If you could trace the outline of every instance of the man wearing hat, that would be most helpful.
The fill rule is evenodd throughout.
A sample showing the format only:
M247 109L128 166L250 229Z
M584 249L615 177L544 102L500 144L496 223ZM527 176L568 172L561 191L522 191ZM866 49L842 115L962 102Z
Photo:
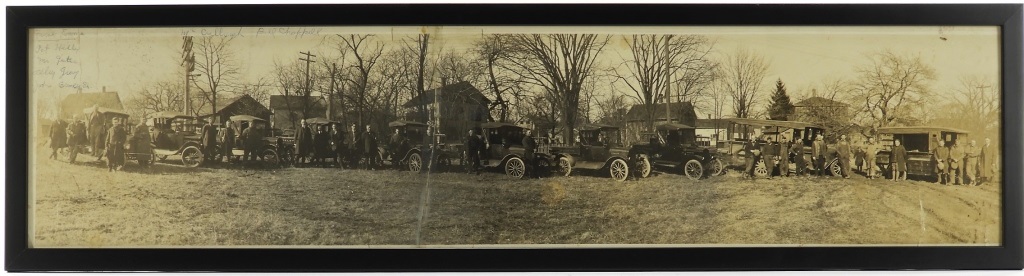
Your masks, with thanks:
M125 155L124 154L124 145L127 139L127 132L122 125L120 118L113 118L113 126L107 131L106 152L108 171L121 170L124 164Z
M213 117L202 127L200 134L201 134L201 141L203 148L204 156L204 160L210 161L216 156L217 134L217 130L213 123Z
M944 142L940 136L936 135L935 138L935 142L936 146L933 150L933 157L935 161L936 184L941 184L948 185L949 180L948 177L948 169L949 149Z
M86 125L79 115L74 115L72 123L68 125L67 133L68 137L68 144L70 148L69 161L70 163L74 163L79 152L82 146L88 144L88 139L86 131Z
M312 151L313 141L313 131L309 128L308 124L305 119L300 121L300 128L296 130L294 139L295 143L296 151L295 165L304 164Z
M233 155L233 149L235 146L235 130L233 124L231 120L227 120L225 124L225 128L220 132L220 136L219 143L221 144L222 150L221 156L227 159L228 162L231 162Z

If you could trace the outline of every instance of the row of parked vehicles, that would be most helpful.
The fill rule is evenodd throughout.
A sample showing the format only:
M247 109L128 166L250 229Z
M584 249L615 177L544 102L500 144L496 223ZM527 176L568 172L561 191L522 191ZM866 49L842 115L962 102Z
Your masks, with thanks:
M534 156L536 173L566 175L582 172L603 174L620 182L632 177L646 178L655 170L682 174L694 180L724 174L727 166L744 164L745 154L741 149L748 140L720 140L713 146L695 136L695 127L677 123L659 123L653 132L640 134L640 142L627 145L622 140L621 130L615 126L600 124L587 124L580 127L576 143L558 143L546 137L534 137L539 144ZM428 133L428 124L408 121L394 121L388 125L406 137L400 145L389 145L382 139L377 166L390 166L415 171L446 171L470 165L465 146L460 143L446 143L445 135ZM204 152L198 130L202 127L193 116L167 111L151 115L147 124L152 127L153 146L152 154L127 151L127 159L150 164L156 159L165 160L171 156L178 156L185 167L199 167L209 155L220 156L224 151ZM524 178L528 173L526 150L522 144L525 128L515 124L498 122L480 123L485 149L480 157L483 168L498 170L513 178ZM939 136L952 141L965 137L967 132L955 129L934 127L896 127L879 129L882 145L890 145L894 139L902 140L909 153L909 174L931 176L933 164L929 153L938 146L932 137ZM772 137L775 142L784 136L810 149L815 137L824 134L824 129L814 124L803 122L734 118L728 120L728 130L749 133L752 127L761 130L761 138ZM230 118L238 139L246 128L259 126L263 130L262 147L256 151L263 161L276 165L290 163L295 151L292 135L272 132L267 120L247 115L237 115ZM834 147L830 147L825 168L834 176L842 173ZM767 168L762 159L755 167L755 175L766 176L770 173L796 169L797 162L789 162L790 168ZM90 110L85 113L98 114L108 121L114 118L128 119L128 114L114 110ZM888 171L890 146L885 148L874 161L883 172ZM787 153L784 157L793 161L803 157L806 171L814 170L808 149L802 157ZM340 123L320 118L306 119L312 127ZM236 142L232 152L236 159L243 155L242 142Z

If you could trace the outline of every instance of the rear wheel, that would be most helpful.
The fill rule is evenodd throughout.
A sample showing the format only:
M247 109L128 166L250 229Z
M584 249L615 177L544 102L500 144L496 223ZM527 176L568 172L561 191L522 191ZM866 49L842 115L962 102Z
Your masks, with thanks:
M757 177L767 177L768 175L768 169L766 165L763 160L759 160L754 169L754 172Z
M838 159L834 160L829 168L833 176L842 176L842 169L839 163L840 163Z
M199 148L195 146L189 146L184 149L181 154L182 164L187 167L193 167L191 168L198 167L202 163L203 159L203 154Z
M560 157L558 160L558 166L559 174L563 175L564 176L568 176L571 174L572 170L572 166L570 161L568 157Z
M684 172L687 177L694 180L700 179L703 175L704 170L702 165L701 165L700 161L696 160L688 160L684 165Z
M725 168L724 164L720 159L716 158L710 163L712 176L716 176L721 175L725 172Z
M636 163L640 179L641 178L645 178L649 176L652 170L651 164L649 159L648 159L646 155L641 155L636 157L637 161Z
M628 164L622 159L616 159L609 165L609 170L611 177L617 181L623 181L627 179L629 172Z
M506 161L505 167L505 171L508 176L518 179L522 179L525 175L525 164L521 158L517 157L513 157Z
M422 168L422 158L420 154L416 152L415 152L411 154L410 155L407 162L408 163L408 167L410 171L417 172L421 170Z
M268 149L264 149L261 153L262 160L266 161L275 166L280 164L280 157L278 153L275 149L269 148Z

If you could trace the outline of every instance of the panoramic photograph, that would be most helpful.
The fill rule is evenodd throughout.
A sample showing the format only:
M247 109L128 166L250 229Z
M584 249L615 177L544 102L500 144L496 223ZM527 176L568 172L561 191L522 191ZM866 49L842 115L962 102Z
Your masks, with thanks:
M1001 85L999 28L979 26L848 27L566 26L335 26L269 27L97 28L36 28L29 31L29 196L29 247L39 248L315 247L320 248L431 248L833 246L1001 246Z

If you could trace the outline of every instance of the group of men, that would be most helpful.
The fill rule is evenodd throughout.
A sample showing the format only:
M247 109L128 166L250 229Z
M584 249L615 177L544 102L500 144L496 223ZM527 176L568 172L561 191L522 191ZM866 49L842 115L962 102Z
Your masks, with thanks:
M128 133L122 118L112 118L109 124L105 123L99 114L92 114L90 121L94 123L88 128L80 115L75 115L70 123L66 123L62 120L57 120L49 131L51 153L50 158L57 159L59 150L66 147L69 149L69 163L75 163L78 155L85 146L91 146L91 155L96 157L96 161L102 161L103 156L107 158L108 171L122 170L125 162L125 145L128 140Z
M774 178L774 170L777 161L780 177L788 177L793 175L800 176L806 174L805 170L806 166L805 161L803 157L805 150L803 143L797 142L790 142L786 137L782 137L779 142L773 142L772 137L765 137L765 143L758 144L757 137L752 136L749 142L745 143L744 147L746 166L744 177L755 179L755 170L758 163L763 159L767 173L767 177L770 179ZM818 163L823 161L823 158L817 158L820 150L823 157L824 145L815 141L812 151L812 161L820 176L822 170L819 167ZM798 157L793 159L796 169L792 174L788 168L790 163L789 156L791 153Z
M934 136L935 141L938 146L932 150L932 155L935 166L935 171L938 176L935 183L947 185L973 185L977 186L989 181L991 181L996 169L994 165L993 150L995 150L991 145L991 139L986 138L983 146L979 147L974 139L966 146L962 146L960 140L948 141L943 141L940 136Z
M206 162L214 161L221 162L225 160L232 163L234 159L233 149L240 146L243 151L243 153L239 160L246 161L264 160L263 155L259 154L264 145L264 130L262 125L258 124L253 124L242 129L240 135L235 136L238 132L235 128L235 124L230 120L226 120L224 126L220 129L211 122L207 122L200 130L200 139L205 153L220 153L203 155Z
M291 159L294 166L312 165L325 167L334 165L339 168L356 168L358 163L363 163L363 169L375 170L379 162L378 143L377 138L370 125L365 125L365 131L358 133L356 124L352 124L349 131L350 135L347 140L344 131L340 130L337 124L313 126L305 120L300 120L300 127L295 133L294 139L295 143L295 156ZM331 163L326 162L328 158L334 159Z

